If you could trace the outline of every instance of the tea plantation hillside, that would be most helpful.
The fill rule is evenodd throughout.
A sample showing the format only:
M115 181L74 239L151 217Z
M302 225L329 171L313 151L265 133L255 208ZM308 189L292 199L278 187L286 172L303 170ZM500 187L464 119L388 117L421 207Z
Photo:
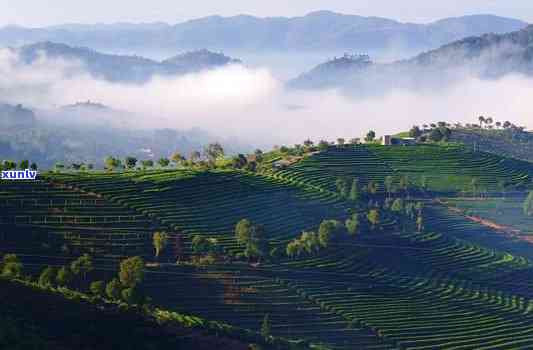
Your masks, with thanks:
M290 186L287 182L237 171L203 171L178 170L174 171L161 171L99 174L49 175L46 180L68 185L81 191L97 193L110 202L118 204L158 221L162 225L186 237L196 234L218 239L225 250L237 249L233 234L236 223L243 218L247 218L259 224L263 225L270 241L274 244L285 243L296 236L303 230L314 228L326 217L344 217L346 205L332 194L316 192Z
M234 169L178 169L44 173L38 182L1 183L1 251L19 252L25 268L35 274L47 264L57 268L71 264L82 252L94 256L94 269L88 275L107 281L114 275L121 259L138 254L146 259L142 289L154 305L257 332L311 343L315 349L533 349L533 255L528 252L527 242L519 242L491 228L470 221L444 207L437 196L466 194L470 197L522 190L530 186L533 168L529 163L472 151L457 145L426 145L391 147L372 145L346 145L308 154L291 165L254 172ZM154 232L168 232L168 244L159 258L154 256ZM250 229L242 233L237 224L248 218ZM370 183L377 185L377 191L363 190ZM356 177L361 184L346 188ZM384 184L392 178L394 190ZM278 158L273 156L267 161L274 164Z
M331 147L327 150L307 157L296 164L275 172L275 176L295 182L300 182L335 192L335 180L340 177L357 178L363 183L378 181L381 185L380 190L385 191L383 184L386 176L395 176L397 181L401 176L408 176L410 183L438 192L450 192L471 191L473 178L478 191L502 191L502 187L511 189L527 186L531 183L533 168L531 163L480 152L474 152L460 145L428 145L409 146L349 145Z

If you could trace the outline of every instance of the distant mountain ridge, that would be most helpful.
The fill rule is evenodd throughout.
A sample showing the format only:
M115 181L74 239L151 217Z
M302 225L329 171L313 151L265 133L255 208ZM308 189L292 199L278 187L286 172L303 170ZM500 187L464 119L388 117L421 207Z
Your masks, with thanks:
M339 14L329 11L316 11L300 17L274 17L262 18L245 15L229 17L213 16L195 19L173 25L162 23L133 24L129 23L103 24L70 24L41 28L27 28L15 26L0 28L0 45L9 46L18 46L43 41L59 42L75 46L85 46L101 49L112 49L133 50L138 49L195 50L205 48L217 50L230 49L234 50L311 51L336 50L357 50L362 51L399 46L412 49L423 50L437 47L449 42L470 36L475 36L490 32L501 33L515 31L524 27L528 24L519 20L489 15L477 15L443 19L429 24L403 23L386 18Z
M105 54L86 47L72 47L65 44L49 42L41 42L35 44L27 45L13 50L18 54L22 62L26 64L33 64L43 53L48 58L55 59L74 60L82 63L84 67L92 76L114 82L127 82L140 83L145 82L155 75L181 75L219 67L231 64L241 64L240 60L206 50L200 50L178 55L163 61L158 61L138 56Z
M387 64L382 64L369 62L364 65L353 65L354 58L349 58L343 62L337 59L320 65L308 72L301 75L287 84L291 87L305 89L328 88L344 88L351 91L366 94L378 93L394 88L426 88L430 86L443 86L447 82L452 82L465 76L486 79L498 78L511 73L533 76L533 24L519 31L503 34L485 34L481 36L466 38L443 46L437 49L426 52L407 60L402 60Z

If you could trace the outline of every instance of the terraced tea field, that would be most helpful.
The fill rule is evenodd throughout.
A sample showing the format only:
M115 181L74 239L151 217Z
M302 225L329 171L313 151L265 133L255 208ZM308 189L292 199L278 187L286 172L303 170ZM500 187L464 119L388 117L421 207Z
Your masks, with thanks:
M0 188L0 239L4 248L21 253L56 253L73 254L83 252L95 254L117 255L146 254L151 248L151 234L158 225L151 218L121 205L112 203L94 194L82 193L62 186L52 186L42 181L36 182L3 182Z
M303 183L334 191L336 179L340 177L357 178L364 184L371 180L378 181L383 192L383 183L386 176L394 176L397 182L401 176L407 175L412 184L421 185L422 178L425 178L428 189L440 192L458 192L463 191L470 192L472 188L472 180L476 179L476 191L482 190L499 192L503 183L510 188L530 185L533 173L533 165L527 162L506 158L499 157L488 153L472 152L461 146L448 146L426 145L408 146L350 145L341 147L332 147L327 151L312 155L294 165L282 170L275 171L275 176L297 183Z
M73 175L54 175L49 179L71 185L81 190L98 193L110 201L132 209L141 214L157 219L161 224L188 236L195 234L218 238L223 246L228 249L237 249L233 234L236 223L243 218L247 218L258 224L264 225L268 237L274 245L287 242L300 234L302 230L315 229L324 218L345 216L345 205L330 194L307 191L290 186L285 182L234 171L197 172L185 170L178 171L158 171L147 173Z
M308 340L327 349L533 349L533 251L529 243L515 240L490 228L468 220L431 200L429 193L424 196L424 232L416 232L387 217L379 230L364 230L353 237L346 237L313 254L292 258L281 256L257 265L234 259L220 260L208 267L189 264L166 264L148 267L144 287L157 305L258 331L266 314L272 321L272 335ZM271 245L282 249L304 230L315 230L323 219L345 220L353 203L345 202L335 194L335 182L338 177L358 177L362 182L379 181L383 192L384 177L407 175L415 182L427 177L430 189L439 192L462 191L475 178L479 187L495 192L504 180L508 187L529 186L532 169L530 164L481 153L473 153L456 146L389 147L358 145L341 148L331 147L328 151L312 155L287 168L260 175L236 170L157 170L129 172L48 173L37 183L2 183L0 196L3 248L19 252L31 268L40 264L61 265L83 247L93 252L98 273L107 276L116 268L117 256L138 254L153 259L151 235L156 229L182 236L187 250L192 235L215 236L226 251L241 252L234 237L234 226L242 217L264 226ZM48 260L43 252L59 250L66 244L70 250ZM516 203L509 199L504 210L516 214ZM490 212L490 201L486 201L484 210Z

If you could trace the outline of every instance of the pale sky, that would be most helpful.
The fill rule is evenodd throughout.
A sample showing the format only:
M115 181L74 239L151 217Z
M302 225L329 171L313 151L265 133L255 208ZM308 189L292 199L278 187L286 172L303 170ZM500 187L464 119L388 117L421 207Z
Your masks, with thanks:
M189 19L216 14L226 16L241 14L248 14L262 17L273 16L300 16L316 10L329 10L341 13L383 17L412 22L427 22L447 17L475 14L492 14L520 19L533 23L533 0L451 0L441 1L419 0L215 0L178 1L174 0L103 0L0 0L0 26L15 24L34 27L67 23L158 22L176 23Z

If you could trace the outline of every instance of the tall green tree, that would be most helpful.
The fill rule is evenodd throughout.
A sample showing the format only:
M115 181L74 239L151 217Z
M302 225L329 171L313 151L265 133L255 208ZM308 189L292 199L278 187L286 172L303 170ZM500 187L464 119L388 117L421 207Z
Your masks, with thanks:
M220 158L224 156L224 150L220 143L216 142L217 143L212 143L208 145L204 148L204 154L208 160L211 166L212 165L213 166L218 158Z
M137 256L123 260L120 264L119 275L120 282L123 286L127 288L132 288L136 286L142 282L144 278L144 261L141 257Z
M343 178L340 178L336 180L336 185L337 191L342 198L348 198L348 190L349 186L347 181Z
M372 209L368 212L367 217L368 222L372 225L371 226L372 230L375 230L380 224L381 220L380 213L378 209Z
M164 168L168 167L169 163L170 165L170 160L167 158L160 158L158 161L158 165L159 163L160 167Z
M130 156L125 159L125 164L127 169L134 169L137 163L137 158L133 157Z
M244 245L247 243L250 238L252 227L253 226L250 220L246 219L241 219L236 225L235 229L235 233L237 241L240 245Z
M346 220L345 225L347 231L351 236L355 236L359 231L360 227L360 222L359 215L358 213L354 213L350 218Z
M359 181L356 177L355 179L353 179L349 195L349 199L354 202L356 202L360 200L361 199L361 195L359 185Z

